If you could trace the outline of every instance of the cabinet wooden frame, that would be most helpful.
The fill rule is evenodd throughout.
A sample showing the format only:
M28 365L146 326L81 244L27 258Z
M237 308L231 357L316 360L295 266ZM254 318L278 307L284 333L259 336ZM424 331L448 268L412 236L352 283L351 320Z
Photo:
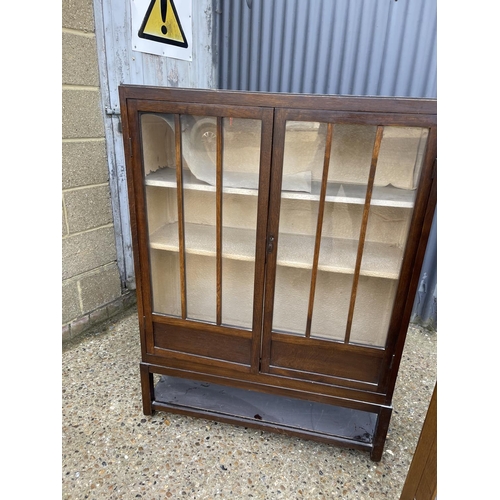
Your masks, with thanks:
M136 279L142 357L141 377L144 412L166 410L255 427L368 451L373 461L380 461L392 410L392 397L436 201L436 100L424 99L382 98L281 94L164 88L122 85L120 95ZM245 391L251 401L252 395L270 394L278 398L291 398L304 404L323 405L347 409L372 427L363 438L343 430L328 432L279 419L269 420L255 415L190 406L190 402L171 402L154 384L153 374L162 375L169 384L183 380L226 387ZM409 190L379 186L376 181L380 147L390 143L384 134L386 130L424 130L417 183ZM296 131L299 144L302 136L319 137L320 130L324 133L322 173L309 184L309 191L284 189L283 168L287 167L286 142L296 123L310 126L305 132ZM373 205L406 214L405 233L395 270L381 275L376 268L363 269L363 259L370 244L379 252L391 252L395 244L368 242L367 227ZM323 299L314 296L318 277L347 274L350 279L346 335L329 338L310 329L314 310ZM357 195L357 183L329 181L334 152L343 144L335 132L357 127L370 133L371 161L368 177ZM351 330L357 295L359 283L390 283L386 331L381 341L352 339ZM257 179L251 187L227 189L225 163L232 123L258 124L252 130L259 147ZM275 294L286 303L283 288L277 289L277 273L285 267L300 276L307 273L304 334L274 326ZM347 242L355 249L352 271L345 271L335 259L335 250L327 263L320 258L325 244L340 245L343 240L323 238L323 220L333 221L330 206L345 205L349 211L355 202L360 228L358 237ZM253 270L252 304L246 304L252 324L227 324L223 317L225 266L230 258ZM202 264L209 261L214 273L213 321L190 317L187 276L193 252ZM311 205L318 211L306 240L313 250L306 252L307 261L287 264L277 254L298 242L306 241L300 231L297 235L281 234L280 210L288 203L296 210ZM153 282L167 286L152 270L152 253L174 255L175 281L179 280L178 314L155 311ZM225 202L234 198L234 203L251 200L255 211L254 244L228 256L224 234L242 245L243 231L224 223ZM186 156L195 141L186 137L205 120L211 122L212 184L194 177ZM168 148L173 159L169 170L158 164L151 172L146 165L146 116L158 117L172 144L166 148L167 139L162 139L158 159ZM185 206L198 196L201 204L213 202L214 227L197 226L202 242L209 238L213 248L192 248L187 232L194 230L193 222L185 219ZM173 222L168 222L167 240L154 243L148 220L155 208L152 199L163 199L170 196ZM239 133L234 154L246 139Z

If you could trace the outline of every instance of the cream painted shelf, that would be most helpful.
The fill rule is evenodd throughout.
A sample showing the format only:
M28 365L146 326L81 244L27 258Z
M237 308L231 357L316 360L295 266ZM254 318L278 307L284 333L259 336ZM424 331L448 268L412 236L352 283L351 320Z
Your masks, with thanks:
M366 276L393 279L397 279L399 275L399 269L402 258L402 249L387 244L372 242L365 242L360 274ZM349 274L354 273L358 244L356 240L322 237L321 242L318 270L322 271ZM311 236L282 233L278 245L278 257L277 264L283 266L310 269L312 265L312 256L314 252L315 237Z
M382 206L406 208L414 207L415 191L405 190L389 186L382 187L378 186L374 186L372 194L371 205L376 206ZM330 202L354 204L365 204L366 189L366 185L343 183L328 182L325 201ZM311 193L282 191L282 198L302 200L319 200L321 182L313 180L311 184Z
M389 185L384 187L374 186L370 205L406 208L413 208L415 199L416 191L400 189ZM326 202L332 202L354 204L365 204L366 185L343 183L336 183L330 182L327 187ZM146 185L173 188L177 188L175 168L160 168L146 176ZM282 191L282 198L302 200L319 200L321 182L313 180L311 184L311 193L295 191ZM199 180L188 170L183 169L184 189L215 192L215 186L211 185ZM223 193L257 196L258 191L254 189L232 187L223 189Z
M392 245L367 241L365 244L360 274L366 276L393 279L398 279L400 266L402 259L402 250ZM337 238L322 238L321 248L318 269L321 271L348 274L353 274L357 250L357 241ZM311 269L315 238L311 236L284 233L280 235L277 264L281 266L307 269ZM230 259L244 261L253 261L255 253L255 232L245 229L229 227L223 227L223 240L222 257ZM216 240L216 231L214 226L185 223L185 239L186 253L214 257L216 256L215 244ZM178 228L176 223L171 223L163 226L152 234L150 240L150 246L154 249L179 252L178 235Z
M166 167L157 170L151 173L146 176L146 185L153 186L171 188L177 188L176 173L175 169ZM216 187L198 179L187 169L183 169L183 188L191 190L214 192L216 191ZM258 195L258 190L249 188L230 188L224 187L223 193L256 196Z
M234 260L253 261L255 252L255 232L244 229L228 227L223 227L223 247L222 256L226 258L230 258ZM188 223L185 223L185 241L186 253L215 257L216 255L216 230L215 226ZM151 248L179 252L178 235L178 228L177 223L171 223L163 226L152 234L150 238L150 244Z

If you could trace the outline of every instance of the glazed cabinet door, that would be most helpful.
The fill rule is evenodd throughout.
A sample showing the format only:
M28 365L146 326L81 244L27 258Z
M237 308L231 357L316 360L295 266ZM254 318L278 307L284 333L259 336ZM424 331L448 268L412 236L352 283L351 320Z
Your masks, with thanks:
M394 304L407 293L409 277L401 278L406 252L414 254L416 237L410 238L413 217L417 203L424 204L426 193L418 190L422 176L431 176L433 153L428 147L432 121L423 116L408 123L406 117L391 115L279 109L275 118L268 242L268 257L262 359L262 372L374 391L379 390L397 328Z
M146 359L170 358L173 362L192 362L252 372L258 371L263 296L265 245L265 224L259 223L267 218L273 109L245 106L227 106L147 100L129 100L127 110L131 137L139 138L132 149L135 216L142 287L141 294L145 333Z

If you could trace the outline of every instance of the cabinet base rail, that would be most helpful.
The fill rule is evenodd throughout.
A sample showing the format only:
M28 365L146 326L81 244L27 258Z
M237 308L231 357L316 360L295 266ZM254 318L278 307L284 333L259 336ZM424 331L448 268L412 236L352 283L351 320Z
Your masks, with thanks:
M222 385L167 375L163 375L154 386L152 365L141 364L144 413L150 416L155 410L203 418L215 421L243 426L321 442L347 448L370 452L371 461L380 461L391 414L393 407L381 406L378 413L343 407Z

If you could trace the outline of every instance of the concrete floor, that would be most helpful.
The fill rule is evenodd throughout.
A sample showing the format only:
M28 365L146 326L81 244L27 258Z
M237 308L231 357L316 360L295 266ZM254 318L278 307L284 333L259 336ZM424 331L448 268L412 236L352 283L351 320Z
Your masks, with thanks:
M158 412L151 417L143 415L139 379L140 348L137 313L135 307L78 339L64 345L62 357L62 432L62 499L198 499L260 499L264 500L321 499L398 499L412 458L436 380L437 334L418 327L410 326L393 402L394 410L382 459L379 463L371 462L367 453L206 420Z

